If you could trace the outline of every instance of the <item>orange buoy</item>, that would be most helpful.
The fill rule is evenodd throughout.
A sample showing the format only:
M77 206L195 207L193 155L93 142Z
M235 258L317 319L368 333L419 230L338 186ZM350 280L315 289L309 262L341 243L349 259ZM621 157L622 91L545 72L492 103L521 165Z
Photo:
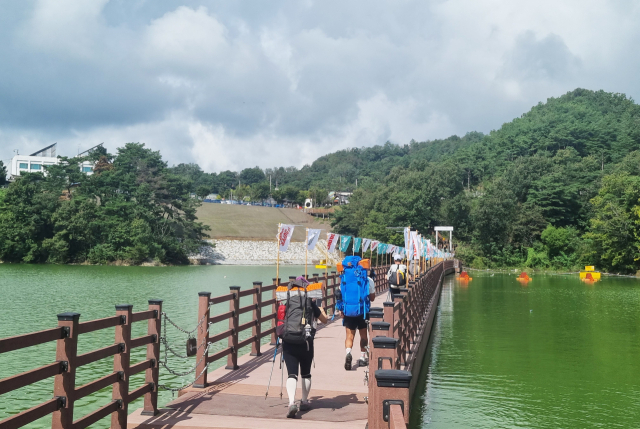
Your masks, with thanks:
M517 280L523 283L527 283L532 280L531 279L526 273L527 272L522 272L518 278L517 276Z
M462 271L459 276L458 279L462 281L468 281L473 279L468 275L468 274L466 271Z

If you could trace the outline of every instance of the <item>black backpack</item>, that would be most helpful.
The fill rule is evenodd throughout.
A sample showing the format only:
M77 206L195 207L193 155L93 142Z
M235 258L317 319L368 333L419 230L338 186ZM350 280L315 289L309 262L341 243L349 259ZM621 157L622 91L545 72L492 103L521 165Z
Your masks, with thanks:
M313 313L312 300L307 297L306 284L300 281L290 282L288 286L287 299L284 322L281 329L282 334L280 335L283 341L294 344L305 344L308 338L305 331L305 325L313 326ZM299 290L291 291L294 286L305 289L303 291ZM313 338L314 331L311 329L311 338Z
M390 284L394 286L402 286L406 285L406 273L400 270L400 266L399 264L395 264L393 265L397 265L397 267L396 272L391 274L391 276L389 280Z

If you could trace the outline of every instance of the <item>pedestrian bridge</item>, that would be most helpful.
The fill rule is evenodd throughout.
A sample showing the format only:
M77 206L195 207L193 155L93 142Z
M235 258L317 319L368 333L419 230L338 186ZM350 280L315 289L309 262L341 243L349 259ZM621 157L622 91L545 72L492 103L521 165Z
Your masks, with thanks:
M116 316L80 323L76 312L58 315L59 327L0 340L0 354L51 341L57 341L56 355L51 364L0 380L0 395L50 377L55 376L52 400L0 421L0 429L21 427L51 413L53 429L82 429L110 416L112 428L299 428L303 422L305 428L405 428L409 420L410 406L434 319L444 276L460 268L457 260L442 260L426 268L396 296L388 296L385 275L389 266L375 267L377 297L372 305L369 341L370 361L368 368L355 365L350 372L343 368L345 331L338 319L318 329L315 341L315 366L312 370L311 410L299 412L296 419L285 419L288 401L281 385L283 374L278 353L274 365L276 287L289 283L276 279L268 286L256 281L251 288L231 287L228 294L212 298L208 292L200 293L197 331L195 380L193 385L180 391L178 398L160 409L157 405L158 387L161 383L160 361L162 300L150 300L148 310L134 313L129 305L116 306ZM115 371L82 386L75 386L75 368L113 355ZM78 335L110 327L116 327L115 342L81 355L77 354ZM87 416L73 416L73 402L112 385L113 400ZM314 275L308 280L322 283L324 306L331 315L335 307L334 290L339 284L339 276L334 272L322 276ZM148 335L131 339L131 324L144 321L148 323ZM147 347L147 360L130 363L130 349L143 346ZM130 376L145 371L145 383L140 386L129 386ZM210 325L227 323L229 328L210 336ZM144 396L144 408L130 411L129 403ZM210 354L208 345L226 343L223 349ZM240 325L240 315L251 312L252 318ZM242 356L239 351L249 346L252 352ZM227 366L208 371L225 361Z

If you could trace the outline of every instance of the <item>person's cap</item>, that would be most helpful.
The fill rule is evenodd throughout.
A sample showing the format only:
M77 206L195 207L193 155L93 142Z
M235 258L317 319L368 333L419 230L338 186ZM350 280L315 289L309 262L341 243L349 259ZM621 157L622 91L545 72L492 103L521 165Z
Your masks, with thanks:
M401 255L397 254L394 257L394 261L401 261L402 259Z

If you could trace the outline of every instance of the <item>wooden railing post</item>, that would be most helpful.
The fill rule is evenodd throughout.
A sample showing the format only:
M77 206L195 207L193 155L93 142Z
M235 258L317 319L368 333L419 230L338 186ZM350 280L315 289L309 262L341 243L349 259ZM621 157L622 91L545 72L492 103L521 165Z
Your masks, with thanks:
M255 338L252 344L251 356L260 356L261 354L260 346L261 336L261 322L260 322L262 311L262 282L253 282L254 291L253 298L253 302L255 307L253 311L253 316L255 323L254 327L252 329L252 334Z
M376 398L378 402L375 407L382 412L374 418L374 425L369 425L369 429L385 429L390 427L391 409L391 405L399 405L404 418L404 423L406 426L409 422L411 400L410 395L410 385L412 377L411 372L403 370L390 370L383 369L375 371L374 377L376 385L378 389Z
M389 370L395 367L396 350L398 347L398 339L389 337L379 336L373 338L369 365L370 375L368 399L368 426L370 429L383 427L377 420L381 420L382 412L380 392L380 388L376 382L374 375L378 370Z
M52 414L52 429L71 429L73 424L74 396L76 366L75 361L77 354L77 344L79 313L63 313L58 315L58 326L63 327L65 334L65 338L57 340L56 355L56 359L60 364L64 371L60 374L55 376L54 385L54 396L63 398L64 406Z
M119 402L122 405L111 416L111 429L126 429L127 425L128 407L129 379L130 355L131 325L132 305L128 304L116 305L116 315L121 317L121 324L116 326L115 331L115 343L120 344L120 353L114 355L114 372L120 373L120 380L113 384L112 399Z
M147 345L147 359L153 359L153 366L146 370L145 379L146 384L153 383L153 390L144 395L144 407L141 415L154 416L158 414L157 402L158 398L159 365L160 353L161 316L162 312L162 306L163 300L148 300L149 310L154 310L154 317L148 320L148 335L156 335L156 342Z
M387 301L383 303L383 321L389 323L390 325L390 331L388 336L392 337L393 335L394 317L394 302L392 301Z
M397 320L397 329L394 333L394 338L398 339L398 346L396 364L397 369L401 364L405 363L404 348L404 331L406 324L406 318L404 312L404 305L405 299L404 295L394 295L394 302L397 303L397 317L393 319Z
M328 274L327 274L322 278L321 279L321 288L322 292L321 307L326 309L328 301L327 294L328 278Z
M197 329L197 347L199 347L196 357L197 366L196 367L196 378L192 387L199 388L203 388L207 387L207 363L208 353L207 346L209 339L209 330L208 332L210 313L210 302L211 292L199 292L199 298L198 323L201 323Z
M239 331L238 333L239 321L239 299L240 286L230 286L229 288L231 293L233 294L233 298L229 302L229 308L232 314L229 320L229 328L232 329L232 333L230 337L228 337L228 346L233 348L231 353L227 357L227 364L226 369L234 370L238 369L237 361L238 357L238 339Z

